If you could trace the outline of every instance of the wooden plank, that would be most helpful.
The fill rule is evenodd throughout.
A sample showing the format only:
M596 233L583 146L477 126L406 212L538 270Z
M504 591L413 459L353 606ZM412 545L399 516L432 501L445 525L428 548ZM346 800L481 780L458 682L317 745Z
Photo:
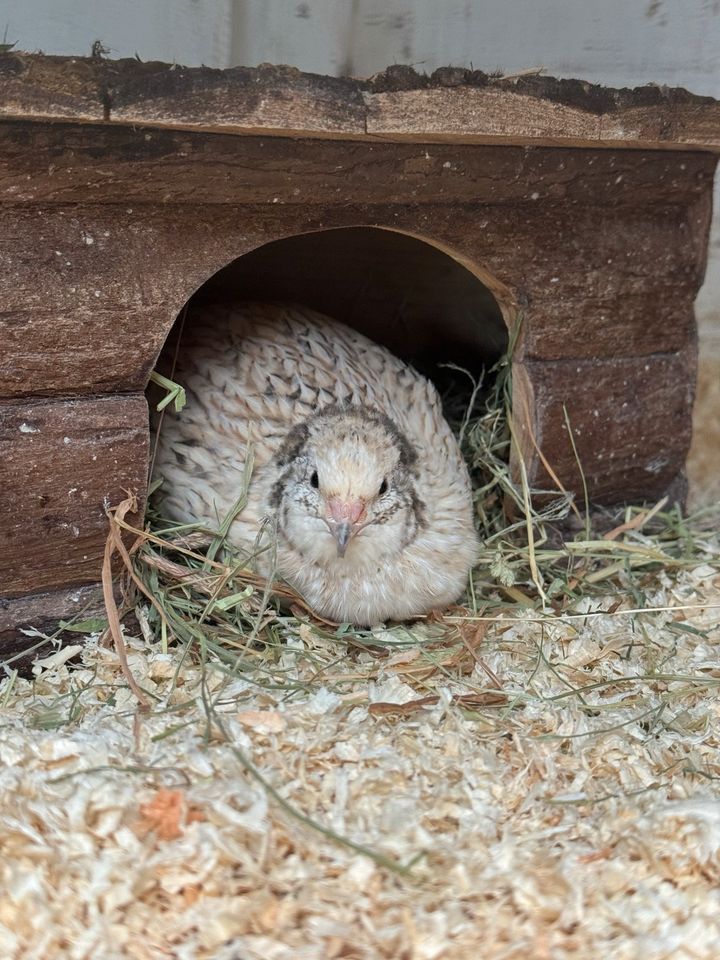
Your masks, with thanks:
M285 134L357 136L365 133L365 107L359 87L356 81L303 73L294 67L265 65L256 68L236 67L224 70L205 68L172 68L164 64L143 64L138 66L130 61L105 64L110 102L110 118L113 122L136 123L188 129L198 128Z
M583 147L601 145L606 147L672 149L690 148L720 151L720 104L710 98L701 98L707 102L671 102L619 109L611 112L595 113L575 106L500 86L475 87L465 86L459 88L414 90L365 95L368 107L367 132L379 138L418 139L434 142L536 144Z
M94 58L53 57L11 52L0 54L0 117L22 116L32 118L63 119L101 121L108 114L103 104L103 93L99 70L100 61Z
M20 624L29 628L43 629L44 626L55 625L61 620L84 619L102 615L104 611L104 604L101 584L97 583L48 592L38 593L12 598L1 598L0 603L0 655L6 652L1 643L4 638Z
M551 360L652 355L659 350L673 352L680 350L695 336L695 319L693 305L699 285L686 282L675 285L665 280L641 283L626 276L626 290L613 297L609 292L596 296L590 293L585 297L574 290L571 282L544 296L542 290L524 314L524 332L521 336L516 351L517 359Z
M403 138L419 142L445 141L486 143L604 145L619 147L690 148L720 151L720 105L710 97L696 97L683 90L647 87L630 90L612 90L577 81L538 77L504 80L479 72L445 67L427 78L408 68L392 68L369 80L339 79L304 73L287 66L266 66L217 70L131 60L55 57L10 52L0 56L0 115L15 118L95 120L143 125L270 135L357 138Z
M639 207L637 212L598 207L577 208L569 217L541 210L529 218L522 248L532 272L525 271L528 304L523 311L523 327L516 353L517 359L547 359L638 356L681 351L695 336L694 301L703 282L712 209L710 195L684 209L670 205L662 208ZM549 235L557 238L553 244L546 242Z
M35 647L41 639L24 631L36 631L51 636L57 632L59 620L84 619L104 616L104 605L101 584L90 584L84 586L15 598L0 598L0 660L10 668L18 670L21 674L27 672L34 658L50 655L54 649L49 642L42 644L30 653L23 653ZM69 631L62 631L58 637L68 644L79 636Z
M142 390L178 311L201 284L239 256L281 238L363 224L404 231L449 252L491 286L512 317L524 316L518 358L602 357L677 351L693 336L692 304L701 279L707 239L707 208L662 205L642 212L601 202L595 205L567 205L541 200L509 205L432 204L230 205L204 209L174 205L47 207L40 224L32 204L0 210L0 256L7 266L0 281L0 396L30 396ZM347 263L327 233L311 266L325 309L361 323L367 309L367 277L373 277L373 297L398 300L398 282L380 284L388 257L386 241L379 235L377 268L373 266L369 247L364 258L365 279L347 272L347 296L333 279ZM293 294L297 300L307 299L307 286L283 283L288 271L280 245L263 262L264 287L254 282L251 295L266 299ZM402 281L408 292L405 312L411 322L419 316L411 305L424 263L420 258L415 271L403 260ZM249 288L238 265L234 288L241 294ZM469 317L468 339L475 335Z
M225 228L215 232L210 214L196 220L192 211L103 207L99 209L47 209L39 226L36 211L0 210L0 253L8 267L0 280L0 336L4 345L0 358L0 397L71 395L143 390L156 358L180 309L196 287L232 258L247 251L241 221L237 221L230 236Z
M120 503L128 489L137 492L143 510L148 454L147 405L142 395L50 401L8 402L0 403L0 487L4 492L0 505L0 592L4 598L91 583L99 579L107 526L105 506Z
M706 149L716 153L720 151L720 103L708 99L708 103L677 103L659 110L653 107L633 107L602 117L600 140L607 144L624 142L626 146L652 144L660 148L680 149L684 147Z
M647 357L581 361L531 362L514 365L513 410L520 426L524 453L530 464L530 482L548 489L554 488L537 458L533 456L532 432L539 447L565 486L581 497L581 476L569 438L563 408L566 408L590 498L596 505L659 499L669 490L681 491L692 429L692 407L694 396L696 352L692 345L680 353Z
M321 135L359 135L365 132L365 107L359 85L355 81L304 73L292 67L264 65L256 68L234 67L223 71L206 67L192 68L157 62L144 63L131 59L115 61L102 58L50 57L13 52L0 55L0 115L8 117L110 121L176 127L312 134Z
M94 288L101 290L105 301L99 309L92 301L94 290L86 285L75 287L76 295L64 290L55 304L43 302L34 309L30 304L17 308L14 303L0 308L0 334L4 348L0 361L0 397L8 398L71 395L144 388L164 339L177 315L176 306L161 301L150 307L134 309L132 291L115 299L102 281ZM70 302L73 296L77 297L75 305Z
M450 135L466 142L480 138L485 142L502 141L521 143L524 139L547 141L558 144L565 140L574 143L598 142L601 138L603 116L549 100L533 98L497 87L458 86L450 88L415 89L365 95L368 107L367 132L378 137L410 137L415 130L434 140Z
M691 202L710 192L716 157L696 152L623 151L474 146L437 144L431 147L409 143L367 143L246 137L88 125L50 125L10 121L0 124L0 203L14 205L46 203L195 204L247 203L270 205L373 203L421 204L450 201L456 204L591 203L609 207Z

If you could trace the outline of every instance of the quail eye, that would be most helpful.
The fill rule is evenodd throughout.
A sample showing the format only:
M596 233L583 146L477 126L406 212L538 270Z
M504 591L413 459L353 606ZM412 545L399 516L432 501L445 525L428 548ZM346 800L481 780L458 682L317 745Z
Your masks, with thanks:
M310 479L310 483L312 487L317 489L319 486L319 479L317 469L311 475Z
M383 479L383 480L380 486L378 494L380 496L384 495L387 492L388 488L388 484L386 479Z

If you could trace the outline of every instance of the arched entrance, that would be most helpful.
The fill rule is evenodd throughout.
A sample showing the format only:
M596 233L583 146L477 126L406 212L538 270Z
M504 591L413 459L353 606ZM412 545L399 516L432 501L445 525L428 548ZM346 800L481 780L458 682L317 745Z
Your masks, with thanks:
M308 306L350 325L412 363L443 386L448 380L447 364L459 365L476 377L494 364L507 350L508 327L513 321L510 295L489 276L428 241L406 233L374 226L355 226L310 232L271 241L231 261L202 284L189 299L188 323L201 322L193 317L194 307L237 301L281 301ZM169 337L160 362L161 369L168 370L177 345L178 325Z

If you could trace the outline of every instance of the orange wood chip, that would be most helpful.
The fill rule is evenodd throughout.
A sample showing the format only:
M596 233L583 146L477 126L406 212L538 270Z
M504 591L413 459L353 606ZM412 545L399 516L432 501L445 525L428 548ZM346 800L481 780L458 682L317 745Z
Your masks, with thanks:
M140 806L140 821L138 825L139 833L144 834L154 831L158 838L164 840L171 840L179 838L183 834L185 826L192 822L206 820L205 815L197 808L187 806L184 793L179 790L162 789L157 791L154 797L147 803Z

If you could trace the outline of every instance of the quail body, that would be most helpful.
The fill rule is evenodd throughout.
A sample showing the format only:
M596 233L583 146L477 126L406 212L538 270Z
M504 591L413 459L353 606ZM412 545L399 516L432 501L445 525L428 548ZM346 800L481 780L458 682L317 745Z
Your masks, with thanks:
M304 307L253 303L200 309L191 318L174 376L186 388L187 404L181 412L164 416L156 453L155 475L164 477L162 500L165 513L180 522L201 522L215 529L240 496L249 449L255 459L245 507L230 527L229 539L250 556L261 574L285 578L320 616L366 626L390 619L407 619L454 602L464 590L477 548L469 477L456 440L442 413L440 399L432 383L397 357L351 328Z

